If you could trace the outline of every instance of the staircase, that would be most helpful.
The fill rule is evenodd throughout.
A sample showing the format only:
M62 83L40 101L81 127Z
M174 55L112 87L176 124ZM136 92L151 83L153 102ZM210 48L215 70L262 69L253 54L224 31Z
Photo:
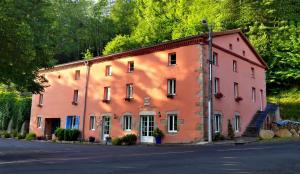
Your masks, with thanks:
M252 119L250 123L243 134L244 137L257 137L259 133L259 131L263 124L265 119L270 112L275 112L277 110L278 106L279 105L273 104L267 104L265 111L257 111L253 118Z

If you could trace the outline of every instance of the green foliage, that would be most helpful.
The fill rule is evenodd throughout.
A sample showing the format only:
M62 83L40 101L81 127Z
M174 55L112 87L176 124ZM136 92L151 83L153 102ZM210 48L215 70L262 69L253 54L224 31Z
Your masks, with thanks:
M270 96L268 98L268 102L279 104L280 110L280 114L283 120L284 119L288 119L300 121L300 109L299 111L300 105L300 90L296 88L293 88L293 89L280 92L279 94Z
M112 140L112 144L115 145L122 145L122 138L116 137L118 138L115 138Z
M216 133L215 135L214 133L213 140L214 141L225 140L225 137L220 133Z
M15 130L13 130L11 134L12 137L17 137L18 136L18 132Z
M67 129L57 128L55 131L55 136L59 139L57 140L63 141L61 140L68 141L77 141L79 137L80 133L81 132L77 129Z
M11 134L6 131L5 131L3 132L2 133L2 137L5 138L11 138Z
M25 139L25 135L19 134L18 133L17 139Z
M86 49L86 53L85 51L83 59L85 60L89 60L92 59L93 56L89 49Z
M159 137L163 138L164 136L164 134L159 128L155 128L153 134L154 137L156 137L154 138Z
M36 138L36 134L34 133L28 133L25 138L25 139L29 141L37 139Z
M138 137L134 134L128 134L126 135L121 138L123 143L126 145L132 145L136 144L137 138Z
M234 134L233 126L232 125L230 119L228 119L227 132L228 130L228 138L231 140L233 140L235 135Z

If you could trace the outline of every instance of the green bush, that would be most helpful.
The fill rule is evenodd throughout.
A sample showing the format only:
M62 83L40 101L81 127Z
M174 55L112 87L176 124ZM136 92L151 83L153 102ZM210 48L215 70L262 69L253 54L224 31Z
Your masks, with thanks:
M134 134L128 134L126 135L121 138L123 143L126 145L132 145L136 144L137 138L138 137Z
M19 134L18 133L17 139L25 139L25 135Z
M213 138L213 141L225 140L224 134L223 136L221 133L216 133Z
M158 128L156 128L153 133L153 135L156 139L156 137L160 137L163 138L164 137L164 133Z
M13 130L11 134L13 138L14 137L17 137L18 136L18 132L15 130Z
M80 131L77 129L70 129L69 132L69 141L77 141L80 135Z
M31 140L35 140L36 138L36 134L34 133L30 133L26 135L25 139L31 141Z
M233 126L232 125L230 119L228 119L227 132L228 130L228 139L233 140L235 135L234 134Z
M65 129L59 128L58 127L55 131L55 135L58 139L60 141L64 140L64 133Z
M112 144L115 145L122 145L123 141L122 143L122 138L117 138L119 137L115 138L112 140Z
M64 136L63 140L68 141L70 141L71 137L70 139L70 133L71 129L65 129L64 132Z
M7 138L11 138L11 134L5 131L2 136L2 137Z

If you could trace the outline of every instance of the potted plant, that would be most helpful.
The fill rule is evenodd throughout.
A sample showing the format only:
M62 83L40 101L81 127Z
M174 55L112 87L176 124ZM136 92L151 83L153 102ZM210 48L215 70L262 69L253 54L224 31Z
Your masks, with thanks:
M223 94L220 92L214 94L217 99L219 99L223 97Z
M153 133L153 135L155 138L156 144L161 144L161 141L164 136L164 133L158 128L156 128Z
M242 100L243 100L243 98L239 96L235 98L235 101L238 102Z

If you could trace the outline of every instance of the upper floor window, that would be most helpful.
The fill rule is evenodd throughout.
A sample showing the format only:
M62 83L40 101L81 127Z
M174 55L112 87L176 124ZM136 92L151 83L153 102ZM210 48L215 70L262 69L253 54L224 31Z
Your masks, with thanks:
M168 82L167 86L168 90L167 88L168 92L168 95L176 95L176 79L168 79L167 84Z
M96 117L94 116L90 116L90 130L95 130L96 128Z
M214 94L216 94L220 92L220 89L219 78L215 78L214 83Z
M168 132L177 132L178 130L177 115L178 114L168 114Z
M235 98L239 97L238 84L239 83L234 82L234 96Z
M233 72L237 72L237 61L235 60L233 60Z
M80 70L76 70L75 73L75 80L80 80Z
M255 71L253 67L251 67L251 77L254 78L255 76Z
M78 129L79 127L79 116L67 116L66 119L66 129Z
M73 97L73 102L71 103L76 104L78 103L79 95L79 91L78 90L74 90Z
M42 118L43 117L39 116L37 118L37 128L41 128L42 126Z
M111 76L112 74L112 66L111 65L107 65L106 67L105 74L107 76Z
M243 56L247 55L246 54L245 50L242 51Z
M43 101L44 95L43 94L39 94L39 104L37 105L42 106L43 106Z
M133 72L134 70L134 61L129 61L128 64L128 72Z
M256 90L253 86L251 91L252 95L252 102L255 102L256 100Z
M229 49L232 50L233 48L232 44L230 42L229 47Z
M123 120L123 129L126 131L130 131L132 128L132 119L131 115L124 115Z
M216 133L220 133L221 131L221 114L214 114L213 120L213 124L214 132Z
M109 87L104 87L104 100L109 101L111 98L111 88Z
M171 65L176 65L176 53L170 53L168 56L168 64Z
M213 51L212 64L214 65L218 65L218 53L214 52Z
M133 84L126 84L126 98L133 98Z
M240 132L240 115L239 114L235 114L234 121L234 128L235 132Z

